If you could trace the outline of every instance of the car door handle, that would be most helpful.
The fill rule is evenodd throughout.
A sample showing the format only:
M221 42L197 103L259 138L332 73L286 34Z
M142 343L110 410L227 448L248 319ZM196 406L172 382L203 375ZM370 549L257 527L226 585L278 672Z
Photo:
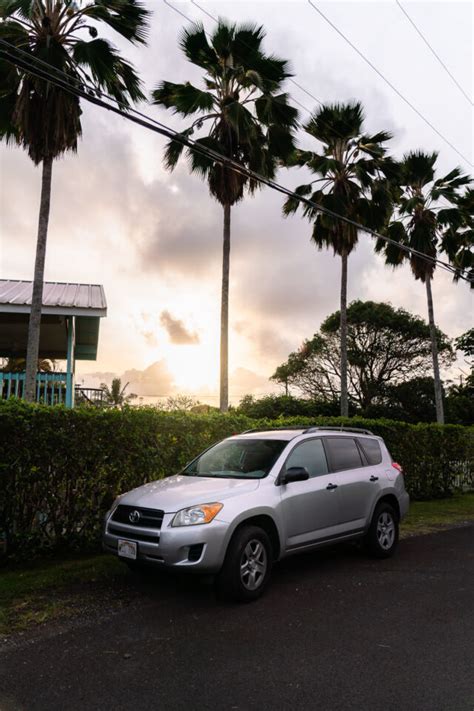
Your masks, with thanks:
M332 490L336 489L338 485L336 485L331 483L327 485L326 489L328 490Z
M369 480L369 481L373 482L378 481L379 477L372 475Z

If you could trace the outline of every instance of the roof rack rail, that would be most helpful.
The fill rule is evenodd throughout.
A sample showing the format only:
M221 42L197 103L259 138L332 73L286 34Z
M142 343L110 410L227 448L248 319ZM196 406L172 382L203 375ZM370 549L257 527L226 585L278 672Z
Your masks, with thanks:
M298 426L294 425L295 426L277 427L265 427L248 429L241 433L242 434L257 432L277 431L298 430L304 430L306 426L302 425Z
M320 430L339 431L344 432L351 432L355 433L371 435L373 436L373 432L369 430L361 428L340 426L341 427L329 426L313 426L304 430L303 434L314 432Z

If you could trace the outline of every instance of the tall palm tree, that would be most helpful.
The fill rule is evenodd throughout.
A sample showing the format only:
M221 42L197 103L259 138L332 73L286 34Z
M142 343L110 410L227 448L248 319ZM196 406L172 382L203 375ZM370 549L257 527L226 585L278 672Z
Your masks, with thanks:
M467 267L468 252L472 254L472 213L469 218L469 192L463 195L461 189L472 181L470 177L462 174L458 167L437 180L435 166L439 154L414 151L405 155L399 166L396 219L391 222L387 229L387 235L399 243L435 258L444 252L457 268ZM396 266L408 259L414 278L425 283L431 339L437 423L444 424L444 413L432 292L432 282L436 265L417 256L400 250L395 246L379 240L375 249L384 253L387 263ZM470 249L467 244L469 221L471 222L471 238ZM472 197L471 193L470 207L472 211Z
M192 115L197 117L181 134L187 137L209 125L208 131L195 141L205 148L214 150L267 177L273 177L280 159L287 157L294 148L292 134L297 122L297 110L288 104L288 95L281 90L283 81L289 76L287 62L262 51L262 44L265 34L263 27L247 24L237 25L220 20L208 42L202 25L196 24L184 30L180 42L181 48L189 61L203 70L203 90L187 82L182 85L164 81L153 91L152 98L154 103L171 109L185 118ZM245 190L252 194L260 183L236 172L229 167L188 149L190 170L207 181L211 195L223 206L223 261L221 299L220 383L220 410L228 410L228 331L231 207L243 198ZM171 140L167 147L165 161L167 168L173 171L183 151L183 144Z
M112 95L122 108L144 98L136 72L107 39L99 38L97 26L107 25L134 44L145 42L148 13L137 0L91 0L86 2L69 0L0 0L0 39L8 42L29 55L26 60L41 60L67 75L71 84L82 87L86 84ZM67 151L77 151L77 139L81 134L81 110L79 98L29 73L24 54L16 53L21 62L15 66L8 62L5 46L0 45L0 137L24 147L35 165L42 164L42 181L31 309L28 334L25 395L27 400L34 400L39 341L43 285L50 204L53 161Z
M297 193L341 215L377 230L388 221L392 208L392 202L388 178L394 170L394 163L386 154L386 149L383 144L391 138L390 133L382 131L370 136L362 132L364 119L363 108L359 102L323 106L313 114L304 128L305 132L321 144L321 148L316 152L303 150L296 151L288 165L306 166L318 178L309 183L295 188ZM303 213L313 224L312 239L319 248L331 248L341 259L340 316L341 360L341 415L348 417L347 348L347 287L348 257L358 242L358 231L356 227L322 213L309 205L300 203L296 197L289 197L283 206L285 216L295 213L301 205Z

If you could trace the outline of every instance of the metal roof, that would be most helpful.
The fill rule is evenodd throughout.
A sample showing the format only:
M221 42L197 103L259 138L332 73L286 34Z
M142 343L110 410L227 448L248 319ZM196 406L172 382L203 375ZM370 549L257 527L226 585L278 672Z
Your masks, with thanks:
M107 306L103 285L54 282L44 282L42 305L42 314L89 316L106 316ZM32 293L32 281L0 279L0 312L21 313L29 313L31 305Z

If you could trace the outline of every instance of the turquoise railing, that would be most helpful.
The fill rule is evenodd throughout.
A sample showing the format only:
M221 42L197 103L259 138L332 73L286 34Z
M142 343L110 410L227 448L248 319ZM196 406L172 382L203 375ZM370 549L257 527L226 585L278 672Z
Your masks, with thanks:
M41 403L50 405L61 404L67 404L67 389L68 377L67 373L38 373L36 377L36 401ZM12 397L23 398L25 386L25 373L4 373L0 372L0 399L6 399Z

